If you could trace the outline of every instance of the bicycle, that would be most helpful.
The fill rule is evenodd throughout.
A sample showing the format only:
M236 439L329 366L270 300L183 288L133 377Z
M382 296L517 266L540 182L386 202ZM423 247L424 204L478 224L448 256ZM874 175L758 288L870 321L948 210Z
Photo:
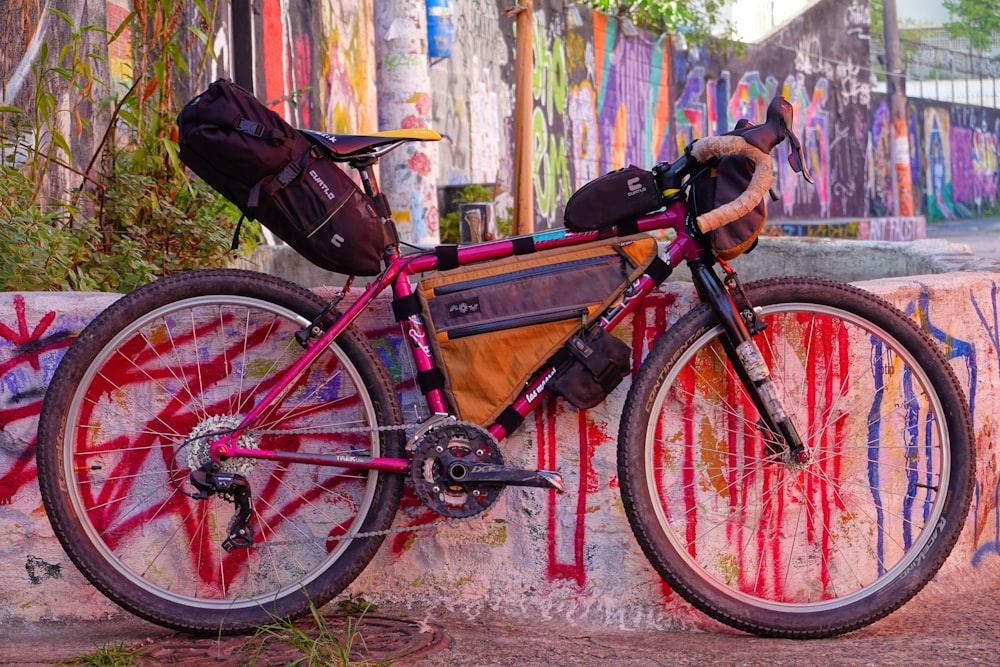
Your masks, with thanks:
M450 520L464 520L486 511L507 485L562 489L559 473L505 465L498 444L544 399L567 359L543 362L484 425L459 419L422 311L413 305L416 276L445 267L492 266L520 255L585 248L610 237L626 249L647 232L673 229L674 239L582 324L584 344L619 325L682 261L689 266L701 303L665 331L642 363L628 392L618 438L619 479L625 511L641 549L660 576L695 607L732 627L766 636L804 638L834 636L869 624L902 606L934 575L958 539L971 497L975 461L969 410L954 372L928 337L896 308L859 288L815 278L781 278L743 285L728 264L711 251L705 232L742 216L761 201L770 188L771 151L787 139L791 166L808 178L787 102L776 97L764 123L736 135L695 141L679 159L654 167L660 210L590 231L557 230L463 247L444 246L403 256L397 242L385 250L385 268L348 307L272 276L236 270L194 271L160 279L119 299L90 323L68 350L50 385L40 417L37 445L38 479L52 527L73 562L100 591L126 610L155 623L191 633L240 633L278 618L294 618L334 598L362 572L391 528L407 481L423 504ZM379 294L390 288L430 417L407 425L387 368L352 323ZM754 176L738 200L696 218L688 206L690 185L724 154L752 159ZM421 130L334 138L329 156L359 169L369 198L380 197L371 166L401 144L437 136ZM490 281L501 284L514 278L499 272Z

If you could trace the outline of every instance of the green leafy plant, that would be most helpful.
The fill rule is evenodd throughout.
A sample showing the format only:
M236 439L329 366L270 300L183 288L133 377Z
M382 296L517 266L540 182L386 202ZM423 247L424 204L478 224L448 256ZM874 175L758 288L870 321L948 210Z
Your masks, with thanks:
M744 52L745 46L734 41L735 25L723 18L722 10L726 4L725 0L582 0L582 3L607 14L630 19L638 26L656 32L683 35L687 43L704 45L711 50L731 49L740 55Z
M63 667L132 667L149 663L140 659L137 648L129 646L122 642L116 641L109 641L92 652L83 656L75 657L57 662L56 664Z
M456 200L458 203L492 202L494 198L493 189L487 186L479 184L468 184L462 188Z
M454 200L455 204L486 202L494 202L494 187L478 184L467 184L459 191ZM451 211L442 215L439 220L439 230L441 243L459 243L460 237L460 213L456 211ZM501 237L509 236L512 225L512 210L510 219L506 220L506 228L500 225L498 220L498 231Z
M209 26L214 25L217 4L196 0L147 0L135 3L135 9L114 32L93 26L76 26L69 15L53 10L68 35L57 53L45 42L33 67L34 87L30 108L0 107L0 162L6 187L0 188L0 250L6 260L0 272L0 290L59 289L129 291L157 277L185 269L222 266L229 262L228 248L239 212L198 179L189 179L179 160L174 119L180 106L173 83L179 74L196 79L199 72L190 69L184 54L201 53L199 71L211 56ZM121 83L106 82L108 45L131 34L132 70ZM73 155L73 147L89 146L90 155Z
M997 12L995 3L991 0L943 0L942 5L948 12L951 20L943 25L951 36L957 38L964 38L968 41L970 53L987 53L991 47L995 44L1000 27L1000 16Z
M334 626L316 607L311 605L308 620L295 623L279 620L259 628L243 647L242 656L250 667L267 664L267 649L276 643L296 649L302 657L287 663L290 667L297 666L320 667L387 667L394 664L395 660L373 662L357 656L365 653L364 639L362 635L362 622L365 615L374 611L376 607L362 598L351 597L340 602L338 606L345 615L343 627Z

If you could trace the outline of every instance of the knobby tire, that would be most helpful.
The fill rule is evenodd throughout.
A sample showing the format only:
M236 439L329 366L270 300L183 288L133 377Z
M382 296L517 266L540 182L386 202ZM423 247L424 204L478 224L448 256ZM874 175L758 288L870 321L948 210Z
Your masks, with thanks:
M352 538L348 535L389 529L400 500L403 476L309 464L227 459L222 470L245 476L252 490L254 545L227 553L221 548L236 506L215 494L204 500L191 497L190 473L206 460L209 441L235 424L273 384L277 374L302 354L294 337L323 309L324 301L310 291L267 275L233 270L207 270L164 278L123 297L94 319L71 346L53 378L41 411L37 452L39 482L45 506L55 532L74 564L98 589L126 610L160 625L200 634L239 633L272 621L297 617L329 601L359 575L378 549L384 536ZM399 457L404 453L402 432L365 430L402 423L401 409L388 372L364 338L349 327L239 441L241 445L263 449Z
M747 285L747 293L769 327L755 339L770 367L783 401L812 458L801 467L783 463L721 346L722 326L704 303L683 317L652 348L628 394L619 437L619 474L626 512L644 554L666 582L698 609L729 625L758 635L795 638L826 637L857 629L887 615L915 595L942 565L960 534L970 502L975 469L972 430L968 406L955 373L938 348L913 322L881 299L851 286L815 279L780 278Z

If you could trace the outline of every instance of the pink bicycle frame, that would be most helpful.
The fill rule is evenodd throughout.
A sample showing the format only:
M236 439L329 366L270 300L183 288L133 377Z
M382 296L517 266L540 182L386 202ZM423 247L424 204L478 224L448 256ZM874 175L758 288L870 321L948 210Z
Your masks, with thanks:
M383 471L404 474L409 471L409 459L402 459L341 455L307 454L244 448L236 444L242 431L252 427L267 406L279 399L301 373L390 285L395 299L412 295L414 291L412 277L416 274L436 270L439 266L439 256L433 251L403 257L397 253L387 258L387 267L323 334L307 343L305 352L254 406L235 430L212 443L211 454L214 460L237 457ZM685 229L687 206L683 200L676 200L662 211L638 218L635 230L642 232L674 229L675 237L660 257L671 270L683 262L700 258L707 252ZM665 277L658 281L644 273L629 286L618 300L606 309L596 325L610 331L627 317ZM404 335L409 343L418 372L432 370L437 367L422 318L414 313L401 322ZM457 267L507 258L515 254L515 239L505 239L457 248ZM576 246L606 237L606 231L571 232L567 228L531 234L534 251ZM556 369L544 367L510 406L523 420L548 393L545 387ZM440 389L431 389L424 394L430 411L436 414L448 414L450 410L446 396ZM488 430L499 441L508 436L508 429L495 422Z

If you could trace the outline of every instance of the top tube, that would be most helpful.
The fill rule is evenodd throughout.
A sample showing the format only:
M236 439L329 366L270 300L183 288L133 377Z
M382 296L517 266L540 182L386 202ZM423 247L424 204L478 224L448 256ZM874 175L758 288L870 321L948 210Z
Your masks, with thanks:
M512 256L529 254L545 250L575 246L613 236L621 236L619 227L612 227L614 233L608 234L608 228L583 232L575 232L565 228L542 231L529 235L458 247L455 253L455 259L448 268L501 259ZM675 201L661 211L638 218L634 229L630 229L627 235L668 229L672 229L685 236L684 224L687 208L685 201ZM440 269L439 247L418 255L402 257L394 261L386 271L400 264L399 273L406 276ZM682 257L678 257L677 262L697 257L686 251Z

